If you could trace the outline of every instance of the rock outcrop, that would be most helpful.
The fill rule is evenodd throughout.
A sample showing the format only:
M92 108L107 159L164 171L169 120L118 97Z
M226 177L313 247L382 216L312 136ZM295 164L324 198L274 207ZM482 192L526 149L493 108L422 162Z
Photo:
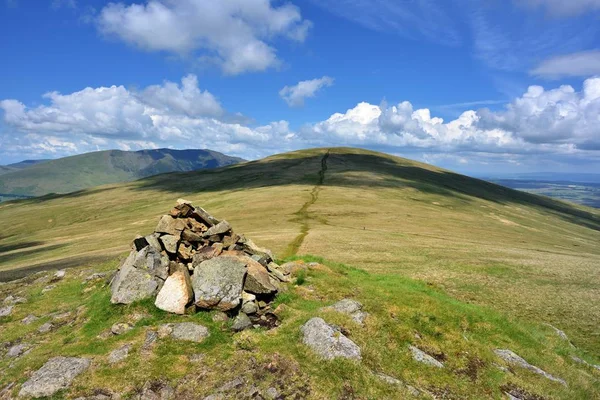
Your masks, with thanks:
M359 360L361 359L361 350L356 344L340 332L320 318L314 316L301 327L301 331L303 335L303 343L309 347L315 352L325 359L344 358Z
M75 378L89 368L90 363L89 359L69 357L54 357L46 362L40 369L33 373L30 379L23 384L18 397L35 397L33 398L52 396L57 392L70 386L70 385Z
M154 298L156 307L168 312L179 314L193 312L196 308L223 311L233 315L242 312L250 316L254 323L271 310L269 305L278 291L281 283L289 281L289 273L274 262L274 257L270 250L259 247L249 239L235 233L228 221L219 221L205 210L194 206L189 201L179 200L177 205L168 214L161 217L152 235L134 238L132 251L123 262L111 283L111 302L117 304L128 304L143 299Z

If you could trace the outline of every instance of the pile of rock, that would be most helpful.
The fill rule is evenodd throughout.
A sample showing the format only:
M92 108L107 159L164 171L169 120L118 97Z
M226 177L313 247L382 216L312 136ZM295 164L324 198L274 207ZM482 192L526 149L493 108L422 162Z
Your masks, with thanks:
M289 273L275 263L273 255L269 250L257 246L249 239L235 233L227 221L219 221L203 209L183 200L179 200L177 204L168 215L162 216L155 230L151 235L136 238L133 242L133 249L111 281L112 303L128 304L139 300L155 297L155 305L162 310L178 314L192 313L199 309L224 311L234 315L241 311L254 320L263 320L270 309L269 304L274 298L280 287L280 283L289 281Z

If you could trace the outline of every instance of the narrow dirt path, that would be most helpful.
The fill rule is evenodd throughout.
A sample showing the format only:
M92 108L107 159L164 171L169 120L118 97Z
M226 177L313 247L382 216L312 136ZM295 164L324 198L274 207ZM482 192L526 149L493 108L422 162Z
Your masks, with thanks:
M325 174L327 170L327 161L331 152L328 150L321 160L321 167L318 174L318 181L311 191L309 200L295 213L293 218L289 221L295 222L300 224L300 232L288 246L285 253L285 257L296 255L310 229L310 220L313 219L308 210L318 199L323 184L325 179Z

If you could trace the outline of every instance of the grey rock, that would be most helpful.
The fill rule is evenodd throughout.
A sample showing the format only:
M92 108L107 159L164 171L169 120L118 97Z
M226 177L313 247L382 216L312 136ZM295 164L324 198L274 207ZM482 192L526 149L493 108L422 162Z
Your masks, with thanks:
M232 330L238 332L249 328L252 327L252 323L248 316L242 312L238 314L238 315L235 319L232 325Z
M270 281L268 272L266 268L258 262L249 257L238 257L238 259L246 264L247 268L247 274L244 286L245 291L256 294L268 294L276 292L279 289Z
M27 300L23 297L16 297L12 295L8 295L3 301L4 304L10 305L14 305L24 303L26 303Z
M205 210L203 208L199 207L195 207L192 213L192 217L199 219L203 222L210 227L211 227L218 224L219 220L215 218Z
M203 235L203 237L207 238L213 235L218 235L223 234L228 232L232 229L230 225L227 221L224 220L213 226L208 229Z
M121 335L132 330L134 328L132 324L127 323L119 322L121 323L116 323L111 326L111 332L115 335Z
M56 288L56 285L47 285L49 286L44 287L41 292L42 293L46 293Z
M593 368L600 371L600 365L597 365L591 364L584 360L576 356L571 356L571 359L576 362Z
M102 279L106 277L109 274L105 273L93 273L85 278L85 281L88 282L94 280Z
M66 271L64 270L58 270L53 276L53 280L60 280L64 278L66 274Z
M223 312L216 312L211 318L213 322L224 322L228 321L229 318L227 314Z
M497 349L493 351L502 359L509 364L519 366L523 368L527 369L548 379L555 382L558 382L566 386L568 384L563 379L557 378L537 367L530 364L520 356L510 350L504 349Z
M155 232L178 236L179 236L181 232L185 229L185 221L182 219L174 218L169 215L165 215L161 217L156 228L155 227Z
M180 268L167 278L155 301L155 306L160 309L169 312L182 315L185 313L186 305L190 303L193 299L193 293L191 281L187 268Z
M245 264L236 258L231 256L219 256L203 262L195 266L192 282L196 305L202 308L215 309L222 311L226 311L234 308L238 306L240 302L244 279L247 270Z
M563 340L568 342L573 346L565 332L557 328L550 324L544 324L546 325L552 329L553 329L557 336Z
M152 275L148 272L134 267L132 261L135 260L135 255L129 257L118 272L111 284L111 303L116 304L129 304L135 301L141 300L152 297L156 294L158 288L158 284ZM130 263L127 260L132 260Z
M0 317L6 317L11 315L14 307L13 305L8 305L10 306L7 306L0 308Z
M90 360L82 358L66 357L54 357L46 362L43 367L33 373L29 380L23 384L19 393L19 397L38 397L51 396L61 390L68 388L76 377L89 368L90 364Z
M253 255L265 256L267 257L266 262L267 263L275 259L271 251L265 248L260 247L255 244L252 240L246 238L243 244L243 250Z
M113 364L118 363L124 360L129 356L129 352L131 348L131 345L127 344L117 349L112 351L109 355L108 360L110 364Z
M266 390L265 394L265 398L269 400L275 400L279 398L280 394L278 390L274 387L270 387Z
M205 357L204 354L200 353L194 353L196 354L192 354L188 355L188 360L192 363L199 363L203 361Z
M39 318L32 314L31 314L23 318L21 322L26 325L28 325L38 320Z
M141 250L135 254L133 265L135 268L146 271L153 276L165 280L168 276L169 262L169 258L161 254L159 250L149 246Z
M57 313L52 316L52 319L55 321L63 321L67 319L71 316L71 312L65 312L63 313Z
M443 364L431 356L420 349L412 345L409 345L409 348L412 354L412 356L415 361L439 368L443 368L444 366Z
M375 376L382 381L388 384L392 385L403 386L403 382L398 379L382 373L375 373Z
M325 307L325 309L330 309L334 311L346 314L351 316L354 321L363 326L364 321L369 314L367 312L361 311L363 307L361 303L355 300L349 299L343 299L334 304L330 307Z
M177 236L171 235L165 235L161 237L160 238L160 242L161 241L166 251L171 254L176 254L179 242L179 238Z
M303 343L308 346L319 355L326 359L333 359L339 357L358 360L361 360L361 352L359 347L353 342L341 333L335 330L321 318L315 317L306 322L301 328L303 336Z
M22 343L22 344L15 345L10 348L7 352L5 356L8 358L15 358L20 356L24 354L29 350L31 346L27 344Z
M300 271L304 271L308 270L308 265L305 263L294 261L280 265L280 270L282 270L285 275L292 275L292 276L296 275Z
M240 377L238 377L226 383L218 389L216 389L220 392L225 392L242 387L244 384L244 380Z
M201 325L189 322L185 322L183 323L173 324L172 327L171 337L178 340L190 341L200 343L205 339L210 336L209 330L205 327Z
M46 333L53 329L53 324L49 322L47 322L40 326L38 330L39 333Z
M157 331L153 330L148 330L146 333L144 342L141 348L142 351L149 351L154 345L158 338L158 334Z
M259 311L258 305L255 303L257 302L251 301L253 302L249 302L243 303L243 304L241 308L242 313L247 314L249 315L254 314Z
M162 249L161 245L158 239L160 235L161 234L155 233L144 237L144 238L148 244L150 246L156 250L156 251L160 252Z

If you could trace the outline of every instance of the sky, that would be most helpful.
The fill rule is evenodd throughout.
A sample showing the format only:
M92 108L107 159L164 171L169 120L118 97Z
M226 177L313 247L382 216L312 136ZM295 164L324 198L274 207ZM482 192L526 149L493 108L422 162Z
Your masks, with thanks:
M0 165L28 159L55 158L104 149L136 150L150 148L207 148L248 159L309 147L343 146L362 147L410 158L472 175L551 171L600 173L600 0L219 0L136 0L132 1L72 0L0 0Z

